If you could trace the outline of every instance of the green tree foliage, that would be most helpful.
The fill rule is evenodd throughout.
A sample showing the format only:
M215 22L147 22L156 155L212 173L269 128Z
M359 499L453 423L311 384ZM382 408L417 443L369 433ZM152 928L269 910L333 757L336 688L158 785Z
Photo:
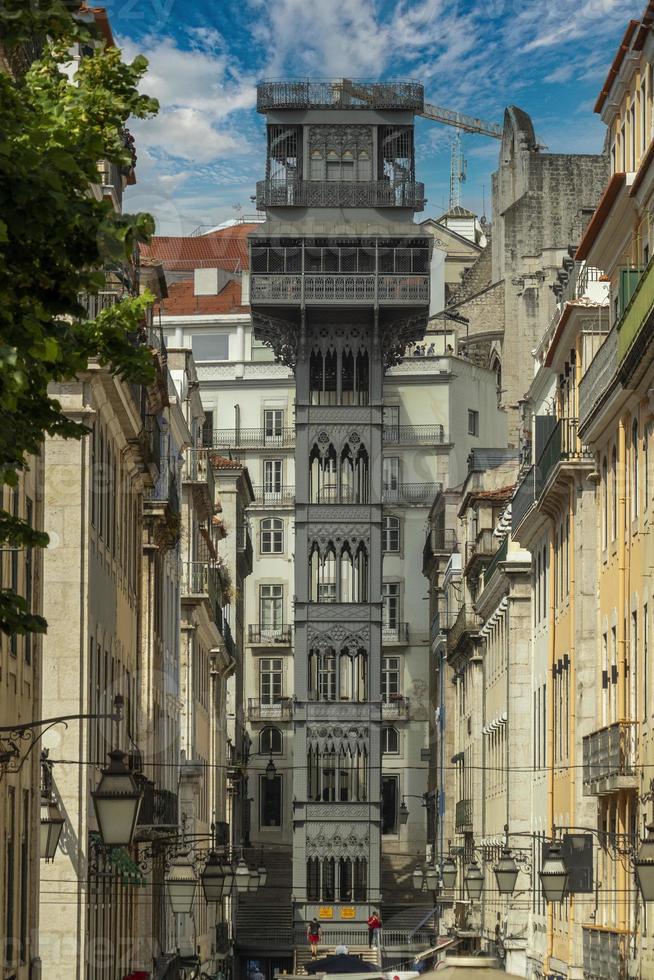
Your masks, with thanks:
M134 164L124 126L130 117L144 118L158 111L157 102L141 94L137 87L148 66L143 56L125 65L117 48L101 45L75 13L80 4L65 0L4 0L0 7L0 53L8 65L28 63L27 71L0 71L0 452L0 485L15 486L31 455L39 454L46 434L79 439L89 430L65 416L58 401L47 393L49 384L72 378L95 360L129 382L149 384L155 374L151 349L136 340L151 296L130 296L90 321L78 297L104 288L108 269L134 282L132 262L139 242L148 240L155 227L149 214L116 214L110 202L95 199L90 186L98 181L98 162L105 159L125 170ZM23 597L6 588L0 589L0 629L6 633L45 632L46 621L30 612ZM48 537L0 508L0 549L47 546ZM70 56L82 46L85 54L77 63Z

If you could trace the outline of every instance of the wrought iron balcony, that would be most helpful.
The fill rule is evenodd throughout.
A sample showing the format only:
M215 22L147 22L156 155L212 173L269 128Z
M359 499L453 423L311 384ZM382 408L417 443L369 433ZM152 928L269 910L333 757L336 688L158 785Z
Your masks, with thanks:
M429 276L418 274L370 275L362 274L251 274L250 297L252 303L290 305L304 303L310 305L348 304L355 305L384 305L421 306L429 302Z
M541 493L556 466L560 463L567 462L592 464L592 454L581 442L578 436L578 420L573 418L560 418L546 442L537 464L538 474L536 479Z
M646 347L652 332L652 312L654 308L654 259L644 269L620 269L618 297L618 308L621 312L616 327L618 333L617 342L617 358L619 366L626 369L629 374ZM645 345L639 342L647 335Z
M409 624L404 622L400 622L393 625L388 625L384 624L382 627L382 645L406 645L409 641Z
M292 720L293 714L293 702L291 698L283 698L276 702L271 703L258 698L248 698L248 719L251 721L268 721L272 720L283 721Z
M142 781L143 795L138 818L138 828L147 827L157 828L170 827L178 827L178 795L172 791L155 788L152 782L146 779Z
M343 79L325 80L300 79L281 81L262 81L257 87L257 112L285 109L291 110L322 109L369 109L400 110L421 112L424 106L424 90L421 84L411 81L390 81L385 83Z
M457 534L455 529L448 529L440 527L437 527L428 529L423 548L423 575L428 572L429 564L436 556L451 554L458 546Z
M527 513L531 510L539 496L541 484L539 477L539 471L536 466L532 465L524 476L515 493L512 499L511 510L512 532L515 534Z
M383 487L382 492L382 503L392 505L412 505L431 506L436 496L442 489L442 483L424 483L406 484L402 483L395 487Z
M628 948L630 932L614 930L599 926L583 926L583 970L585 980L627 980L628 974Z
M200 603L204 600L209 606L212 615L220 630L223 621L222 611L220 599L219 576L217 568L210 562L182 562L181 589L182 600Z
M383 430L383 441L385 445L439 445L445 443L445 435L444 426L440 424L401 425L385 424Z
M478 569L480 562L487 561L491 559L497 550L498 546L498 541L494 534L492 528L484 528L479 531L474 541L466 542L465 557L466 555L466 573L470 573L474 569Z
M257 625L250 624L248 627L248 641L250 645L263 646L269 647L289 646L292 644L292 626L288 625Z
M489 583L493 575L501 562L506 561L508 553L508 538L507 536L497 549L493 557L484 570L483 575L484 588Z
M409 719L410 705L409 699L400 694L388 696L382 700L382 719L386 720L399 719Z
M473 831L473 801L470 799L462 799L457 802L455 808L455 828L457 832Z
M155 485L144 492L144 503L152 509L164 505L171 514L180 515L180 500L177 482L176 460L162 457L159 462L159 473ZM158 431L158 425L153 432L153 443L157 441Z
M254 504L257 506L263 505L268 506L281 506L293 504L295 499L295 487L281 487L277 489L273 489L263 486L255 486L253 488L255 499Z
M212 448L216 450L245 449L292 448L295 443L295 429L291 427L284 427L275 430L263 428L214 429L212 435Z
M638 788L635 762L636 752L636 722L621 721L597 730L583 739L583 787L584 795L606 795L622 789Z
M458 616L458 610L454 611L448 610L436 610L432 619L430 630L430 639L432 643L439 636L446 634L453 626Z
M605 341L598 350L583 376L580 383L578 396L579 406L579 423L582 427L590 416L593 410L601 401L617 373L618 363L618 333L615 325L607 335Z
M201 491L206 498L212 511L215 501L215 479L210 457L210 451L205 448L189 448L186 452L182 474L183 481L193 485L194 489Z
M425 200L423 183L408 180L394 181L327 181L317 180L299 181L269 180L258 181L256 189L257 209L263 210L269 207L358 207L363 208L394 207L409 208L415 211L423 211Z
M455 651L463 640L468 637L478 633L480 625L480 619L473 609L463 604L458 612L456 618L448 632L447 639L448 652Z
M94 319L105 309L111 308L122 299L122 295L116 290L107 290L96 293L83 293L78 295L78 302L85 308L88 319Z

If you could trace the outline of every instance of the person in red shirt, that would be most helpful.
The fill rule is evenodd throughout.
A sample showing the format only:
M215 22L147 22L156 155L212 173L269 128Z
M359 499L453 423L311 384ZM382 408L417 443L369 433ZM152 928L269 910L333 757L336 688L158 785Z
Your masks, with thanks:
M369 948L376 947L378 944L378 934L382 924L380 917L375 910L373 910L367 921L369 936Z

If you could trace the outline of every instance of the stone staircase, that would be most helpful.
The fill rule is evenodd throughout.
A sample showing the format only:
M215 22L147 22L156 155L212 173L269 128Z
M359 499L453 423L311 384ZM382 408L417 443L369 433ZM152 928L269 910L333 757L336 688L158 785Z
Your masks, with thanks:
M358 956L365 962L381 968L381 950L377 949L371 949L366 945L348 945L349 955ZM304 945L295 947L294 959L294 972L297 974L306 973L305 967L307 963L311 961L311 950L307 942ZM321 944L318 949L318 958L334 954L335 950L335 945L326 945Z
M277 850L267 847L263 858L268 872L265 888L252 893L245 893L238 896L236 918L236 946L240 951L269 949L276 952L292 952L294 942L293 919L291 900L292 877L291 853L290 848ZM246 850L244 857L249 865L258 864L261 852Z

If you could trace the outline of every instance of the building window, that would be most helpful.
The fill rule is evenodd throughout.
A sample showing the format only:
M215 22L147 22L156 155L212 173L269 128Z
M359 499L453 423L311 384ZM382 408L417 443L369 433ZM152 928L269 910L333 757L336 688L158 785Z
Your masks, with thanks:
M263 469L264 485L264 492L267 494L281 492L283 485L282 475L283 463L282 459L270 459L264 461Z
M382 657L382 699L384 703L388 703L397 699L400 694L400 657Z
M260 549L262 554L278 554L283 553L284 547L284 523L282 519L277 518L261 519L260 526Z
M383 489L384 493L397 493L399 489L399 478L400 460L396 457L385 457L383 460Z
M397 834L398 830L398 806L399 784L399 776L382 776L381 797L382 795L381 808L381 831L383 835Z
M279 629L283 624L283 586L280 584L262 584L259 589L260 599L260 617L259 622L261 631Z
M278 775L270 779L265 775L260 777L261 827L280 827L282 823L282 777Z
M388 754L395 755L399 754L399 733L397 729L393 727L383 727L381 734L381 748L382 754Z
M281 755L283 752L283 737L282 733L279 729L271 727L267 727L261 730L259 741L259 751L261 755Z
M400 582L384 582L382 588L383 612L383 629L392 631L398 629L400 616Z
M602 546L605 550L608 545L608 513L609 509L608 496L608 464L605 456L602 462L602 509Z
M479 412L475 410L468 410L468 434L474 436L479 436Z
M282 409L269 409L264 411L264 433L266 441L275 441L281 439L283 432L283 418L284 414Z
M631 500L631 509L632 521L638 517L639 509L639 491L638 472L639 468L638 449L638 420L634 419L632 425L632 443L631 447L632 461Z
M615 541L617 536L617 512L618 508L617 489L617 457L616 448L613 447L611 459L611 535L612 541Z
M202 445L205 447L212 447L213 443L214 415L213 410L204 410L204 421L202 427Z
M229 359L229 335L216 333L204 333L191 336L191 342L192 352L196 362L207 361L225 361Z
M394 553L399 552L400 548L400 518L393 516L387 516L383 518L382 535L382 543L383 551Z
M264 658L260 661L259 682L260 700L262 705L271 705L281 703L283 694L283 662L281 658Z

